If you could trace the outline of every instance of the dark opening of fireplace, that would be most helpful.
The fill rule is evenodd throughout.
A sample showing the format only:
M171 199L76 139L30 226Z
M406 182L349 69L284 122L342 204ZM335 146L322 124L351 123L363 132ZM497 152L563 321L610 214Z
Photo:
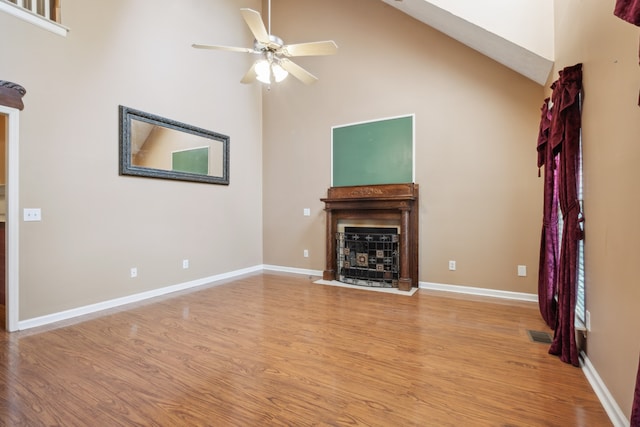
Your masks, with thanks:
M344 232L338 232L336 237L337 243L337 256L338 280L345 283L374 287L397 288L399 275L399 250L398 245L399 237L397 228L373 227L345 227Z

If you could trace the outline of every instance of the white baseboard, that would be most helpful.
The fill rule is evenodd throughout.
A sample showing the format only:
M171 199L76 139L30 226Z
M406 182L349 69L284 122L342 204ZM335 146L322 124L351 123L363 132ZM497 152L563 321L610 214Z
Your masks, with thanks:
M215 285L216 282L263 270L263 265L258 265L243 269L182 283L127 296L68 310L39 317L24 320L18 322L18 330L23 330L46 325L105 310L122 306L175 292L193 288L205 285Z
M588 381L602 404L614 427L629 427L630 423L627 419L590 361L586 354L582 352L580 361L583 372Z
M263 264L204 278L165 287L89 305L39 317L18 321L18 331L46 325L65 320L141 301L175 292L206 285L210 285L223 280L251 273L262 271L273 271L322 277L322 271L290 267ZM427 282L419 282L419 288L475 295L527 301L537 301L537 295L521 293L463 286L442 284Z
M441 291L472 295L498 298L524 301L537 302L539 297L535 294L506 291L483 288L465 286L444 284L428 282L419 282L419 287L423 289L427 289Z
M313 276L317 276L322 277L323 273L321 270L315 270L305 269L290 267L271 265L263 265L263 270L282 272L299 274Z
M538 302L538 296L534 294L523 293L465 286L442 284L430 282L419 282L419 288L443 291L481 296L534 302ZM263 265L264 270L299 274L322 277L323 273L321 270L314 270L289 267L272 265Z
M323 271L271 265L258 265L166 287L106 301L18 322L18 330L25 330L58 322L145 300L175 292L194 288L205 285L211 286L221 281L243 275L266 270L322 277ZM584 374L600 401L614 426L615 427L629 427L629 422L586 355L581 353L581 366ZM538 298L536 294L531 294L455 285L451 285L427 282L419 282L419 288L480 296L517 300L537 302Z

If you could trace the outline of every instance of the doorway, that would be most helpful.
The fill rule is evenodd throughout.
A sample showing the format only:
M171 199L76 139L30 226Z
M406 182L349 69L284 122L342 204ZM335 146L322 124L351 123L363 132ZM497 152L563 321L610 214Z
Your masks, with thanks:
M19 228L18 179L18 158L19 110L0 104L0 181L1 191L5 196L0 198L0 217L3 221L0 225L4 230L4 235L0 242L1 251L0 262L0 274L3 278L1 287L4 301L0 315L2 319L0 323L4 329L11 332L19 330L18 319L18 232Z
M5 232L6 218L6 150L8 130L8 117L4 114L0 116L0 327L6 331L6 266L5 262L6 258L6 232Z

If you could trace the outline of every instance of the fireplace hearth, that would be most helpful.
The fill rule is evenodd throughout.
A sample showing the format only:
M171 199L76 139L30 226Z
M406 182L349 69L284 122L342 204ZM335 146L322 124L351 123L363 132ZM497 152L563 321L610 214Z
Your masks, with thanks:
M364 186L332 187L328 189L328 197L321 199L325 204L326 220L326 267L323 273L323 280L337 280L345 283L369 286L396 287L400 290L409 291L418 285L418 228L419 209L418 184L391 184ZM393 266L385 270L385 262L392 261L394 249L388 248L389 253L384 253L384 249L379 249L351 242L348 228L343 231L338 230L339 224L345 224L351 222L375 224L384 223L397 223L395 249L397 259L395 270ZM382 234L369 229L372 241L375 234ZM367 277L354 277L357 270ZM355 249L355 254L350 253Z

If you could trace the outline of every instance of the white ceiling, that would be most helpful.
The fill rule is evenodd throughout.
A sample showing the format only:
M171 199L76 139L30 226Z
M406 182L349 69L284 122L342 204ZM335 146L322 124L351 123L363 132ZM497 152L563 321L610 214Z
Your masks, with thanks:
M545 85L553 65L553 61L540 55L535 52L454 14L426 0L381 0L391 6L438 30L452 38L464 44L485 55L541 85Z

